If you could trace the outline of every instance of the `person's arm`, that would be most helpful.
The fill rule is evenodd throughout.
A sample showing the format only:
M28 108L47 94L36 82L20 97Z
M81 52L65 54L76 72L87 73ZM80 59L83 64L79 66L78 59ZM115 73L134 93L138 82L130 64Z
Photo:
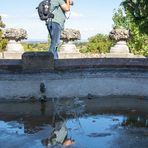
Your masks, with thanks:
M66 2L65 3L61 5L62 10L66 12L66 11L70 11L70 8L71 0L66 0Z

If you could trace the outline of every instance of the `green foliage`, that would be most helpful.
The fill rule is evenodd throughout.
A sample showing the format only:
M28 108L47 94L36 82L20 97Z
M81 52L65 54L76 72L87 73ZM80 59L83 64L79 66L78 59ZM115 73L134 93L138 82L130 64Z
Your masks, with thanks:
M139 24L136 23L134 19L132 14L127 11L126 10L126 15L122 15L124 14L124 9L125 8L121 7L115 12L114 13L113 17L114 27L119 27L121 26L126 28L130 30L131 34L131 38L128 42L128 46L129 46L131 52L135 54L141 54L145 56L148 56L148 44L147 46L148 35L145 34L141 32L140 27L139 29Z
M87 42L75 42L76 47L79 49L82 49L85 45L86 47Z
M2 28L6 27L4 26L6 25L2 22L1 17L0 15L0 52L5 50L7 43L8 42L7 39L3 39L2 37L3 33Z
M33 43L29 43L25 42L27 43L23 42L22 44L23 46L25 51L29 51L32 52L33 51L38 52L42 52L40 51L45 52L47 52L49 48L50 44L50 38L48 35L48 42L41 42Z
M104 53L109 52L110 47L112 46L112 42L109 38L108 36L100 34L98 34L88 39L90 41L84 45L80 48L80 52L85 53L90 53L88 52L95 53Z
M124 16L124 10L122 8L118 8L120 9L114 10L114 13L112 19L114 23L113 27L118 27L116 28L123 26L121 27L128 28L128 20L126 16Z
M148 36L146 35L141 35L137 30L136 32L136 28L135 31L133 33L134 37L132 37L130 41L129 40L128 45L132 53L141 55L148 56Z
M5 25L2 21L1 15L0 17L0 28L4 28L5 26Z
M8 41L7 39L0 39L0 52L5 51Z
M139 26L139 29L142 34L148 34L148 0L124 0L122 3L122 4L124 7L126 15L128 13L132 16L133 20L135 23L136 24Z
M23 46L25 51L34 51L38 52L39 51L48 51L49 46L48 43L22 43Z

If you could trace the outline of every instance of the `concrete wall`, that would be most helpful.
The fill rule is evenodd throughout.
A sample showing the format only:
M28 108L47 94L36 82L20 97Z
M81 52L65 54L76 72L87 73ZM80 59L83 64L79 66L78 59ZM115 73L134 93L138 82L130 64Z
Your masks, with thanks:
M85 97L89 95L98 96L121 96L125 95L136 96L148 96L148 90L147 92L148 84L148 58L129 59L123 58L124 59L113 58L109 59L109 58L76 59L72 59L54 60L52 55L49 53L33 53L24 53L21 60L0 60L0 100L7 99L18 99L23 100L33 98L38 99L42 96L46 96L48 98L59 97L57 98L68 97ZM46 92L41 94L40 90L41 84L44 84L46 88Z
M57 98L68 97L85 97L89 94L96 96L123 96L127 95L134 96L148 96L148 90L147 92L148 84L148 74L146 73L134 72L127 72L129 71L124 72L120 71L116 72L112 71L108 71L104 70L104 71L97 72L91 71L67 72L53 73L31 74L1 74L0 79L0 98L1 100L6 99L27 99L34 98L38 99L40 98L42 94L40 91L40 83L44 83L46 88L46 92L42 95L46 95L48 98L59 97Z

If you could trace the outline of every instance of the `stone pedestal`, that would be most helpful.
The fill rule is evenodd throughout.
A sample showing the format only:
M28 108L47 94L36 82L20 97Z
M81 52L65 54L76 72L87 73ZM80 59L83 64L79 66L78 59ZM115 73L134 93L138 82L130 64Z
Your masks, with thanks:
M23 53L24 51L23 46L19 43L21 42L17 42L14 40L10 40L7 45L6 50L8 52L12 52Z
M3 53L0 52L0 59L4 58L3 57Z
M123 54L127 53L125 54L129 53L129 49L127 45L126 41L119 41L119 43L118 41L114 47L111 47L110 52L111 53L118 53L120 54L125 53Z
M74 44L71 42L67 43L65 43L61 46L59 54L59 58L61 59L72 58L77 58L75 57L80 58L81 54L80 55L79 49L76 48L75 44Z
M21 53L13 52L9 52L5 51L7 52L3 52L3 59L21 59L22 57L23 52Z
M75 44L74 44L70 42L69 43L65 43L61 46L60 53L79 53L79 51L76 47Z
M119 41L114 45L116 46L111 47L110 52L111 53L108 53L104 56L107 57L112 57L115 58L113 57L126 58L131 58L129 57L133 58L134 56L134 54L130 53L129 49L127 45L126 41Z
M4 52L3 53L3 58L6 59L21 59L23 52L24 54L24 49L20 42L16 42L15 40L10 40L7 45L6 47L6 51Z

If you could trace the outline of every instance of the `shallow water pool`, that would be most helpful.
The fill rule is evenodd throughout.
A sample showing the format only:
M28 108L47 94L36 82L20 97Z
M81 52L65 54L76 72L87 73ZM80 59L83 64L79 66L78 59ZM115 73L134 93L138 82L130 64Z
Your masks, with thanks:
M99 105L100 102L94 99L88 100L83 100L76 98L72 100L66 100L62 101L56 100L49 102L29 102L13 103L15 102L7 103L1 103L0 116L0 147L9 148L39 148L54 147L89 148L130 148L147 148L148 144L148 117L147 113L142 112L135 107L134 105L121 108L119 101L118 103L118 107L115 107L111 102L109 107L104 104L104 110L103 106ZM6 111L1 111L4 107ZM99 108L96 108L98 102ZM117 99L115 102L117 103Z

